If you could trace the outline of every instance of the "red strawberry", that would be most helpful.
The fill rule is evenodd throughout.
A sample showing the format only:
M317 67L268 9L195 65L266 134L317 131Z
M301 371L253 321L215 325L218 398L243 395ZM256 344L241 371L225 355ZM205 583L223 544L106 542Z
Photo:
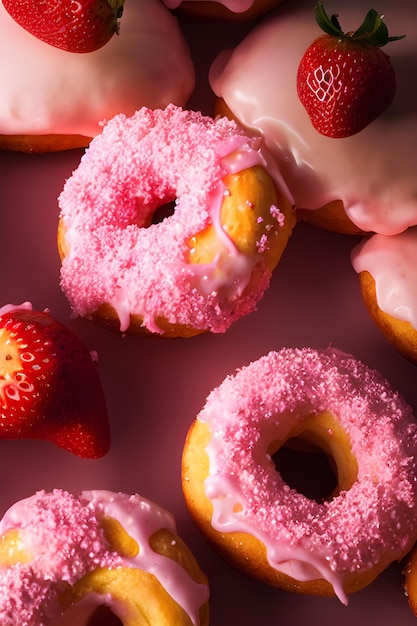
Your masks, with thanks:
M404 37L388 37L387 27L377 12L372 9L368 12L362 25L355 32L343 33L335 14L330 19L324 9L322 2L318 2L315 11L317 22L326 34L320 36L309 46L300 63L297 76L297 87L298 95L311 119L313 126L323 135L337 138L346 137L358 133L380 115L390 104L394 97L396 85L395 73L389 57L380 48L387 43Z
M119 32L120 20L123 10L124 0L3 0L4 7L15 21L30 33L39 39L55 47L71 52L93 52L106 44L114 34Z
M82 458L99 458L108 452L110 443L107 409L99 377L90 353L72 331L53 319L48 312L33 311L29 303L17 307L7 306L0 309L0 439L36 438L48 440Z

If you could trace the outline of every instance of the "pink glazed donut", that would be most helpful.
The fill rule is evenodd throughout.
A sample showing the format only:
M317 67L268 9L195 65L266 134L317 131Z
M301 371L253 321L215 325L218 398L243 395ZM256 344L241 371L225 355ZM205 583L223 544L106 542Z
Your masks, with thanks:
M166 336L188 336L205 331L224 332L233 321L254 310L268 285L273 270L285 248L295 222L292 206L265 171L260 137L248 137L235 123L223 118L215 119L170 104L165 110L141 109L132 116L118 115L105 126L101 135L94 139L77 169L66 183L58 201L61 209L58 241L62 261L61 286L76 314L101 321L124 332L148 332ZM174 212L156 223L155 213L175 201Z
M185 445L183 459L183 488L188 508L197 525L217 550L236 567L266 583L296 592L324 596L335 595L347 605L347 595L368 585L390 563L403 557L410 551L417 537L417 425L411 409L380 375L340 350L288 349L270 353L228 377L209 395L205 406L192 425ZM308 497L285 481L273 457L290 443L296 447L325 452L336 468L336 488L322 499Z
M92 623L89 618L117 616L121 624L157 624L161 626L208 626L208 590L207 581L189 549L178 536L172 515L159 506L140 496L100 490L83 492L76 497L65 491L57 489L51 492L41 491L12 505L0 520L0 623L4 626L20 625L33 626L76 624L82 626Z

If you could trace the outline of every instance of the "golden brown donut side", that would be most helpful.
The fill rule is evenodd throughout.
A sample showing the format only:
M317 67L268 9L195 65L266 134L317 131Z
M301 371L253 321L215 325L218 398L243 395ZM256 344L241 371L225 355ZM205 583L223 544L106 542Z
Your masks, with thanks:
M365 235L366 233L353 223L348 216L345 211L341 200L335 200L315 210L303 209L296 209L297 220L306 222L316 227L336 233L351 235Z
M405 563L404 570L404 586L406 594L410 608L415 616L417 617L417 546L415 546L409 555Z
M81 148L86 148L92 139L81 135L66 135L52 134L50 135L0 135L0 150L11 151L17 151L27 153L38 153L55 152L72 149Z
M381 333L394 348L407 359L414 363L417 363L417 330L412 326L410 322L400 320L385 312L379 306L377 300L375 280L367 270L359 273L360 288L364 303L371 318Z

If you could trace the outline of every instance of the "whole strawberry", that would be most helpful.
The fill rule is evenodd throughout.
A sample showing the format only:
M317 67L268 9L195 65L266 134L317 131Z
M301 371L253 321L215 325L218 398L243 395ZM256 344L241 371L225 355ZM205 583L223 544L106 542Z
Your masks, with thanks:
M395 74L389 57L380 48L388 43L404 37L389 37L387 28L380 15L373 8L368 12L362 25L354 32L344 33L335 15L329 18L321 1L316 6L315 13L318 24L326 34L320 36L309 46L300 63L297 75L297 86L298 96L310 117L313 125L322 135L335 138L347 137L358 133L380 115L390 104L394 97L396 86Z
M110 443L107 409L98 373L90 353L72 331L52 318L48 312L33 311L29 302L19 306L8 305L0 310L0 439L37 438L47 440L83 458L99 458L108 452Z
M92 52L104 46L114 34L119 32L120 23L119 21L123 11L124 0L3 0L4 7L15 21L26 30L39 39L53 46L70 52L81 53Z

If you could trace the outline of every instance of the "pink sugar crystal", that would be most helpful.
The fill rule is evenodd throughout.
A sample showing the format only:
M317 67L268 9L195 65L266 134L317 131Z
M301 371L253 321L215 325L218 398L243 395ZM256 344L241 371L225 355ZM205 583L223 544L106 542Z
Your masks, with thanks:
M32 558L27 562L18 562L2 571L0 578L0 623L4 626L31 624L42 626L45 616L50 610L53 615L57 612L57 594L60 587L59 580L72 584L94 567L115 567L123 562L115 553L111 552L101 530L93 508L83 501L62 490L55 490L51 493L39 492L31 497L16 503L6 513L0 523L0 537L11 529L19 531L20 541Z

